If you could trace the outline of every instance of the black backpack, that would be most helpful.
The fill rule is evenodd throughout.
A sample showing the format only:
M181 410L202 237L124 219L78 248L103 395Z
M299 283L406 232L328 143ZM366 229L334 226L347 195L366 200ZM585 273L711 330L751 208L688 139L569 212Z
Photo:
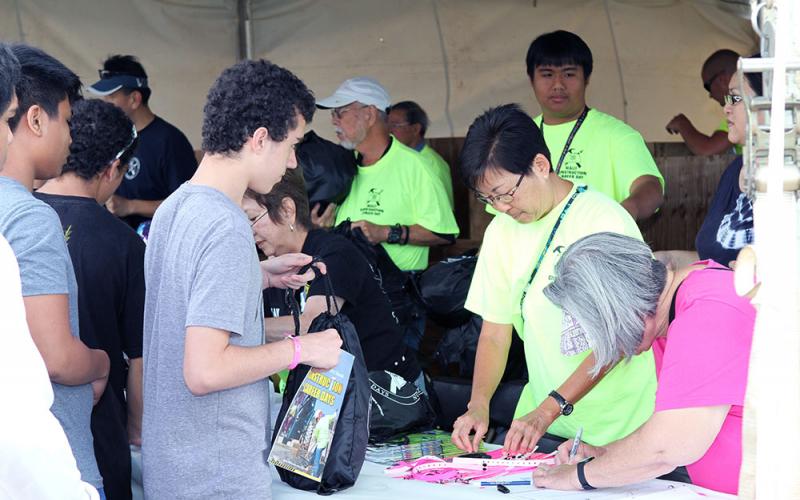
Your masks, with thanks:
M316 279L323 279L326 285L326 298L328 309L313 320L309 328L310 333L332 328L338 331L343 341L342 348L354 356L354 362L323 472L321 482L317 482L282 468L276 468L282 481L296 489L316 492L321 495L329 495L354 485L364 462L369 435L370 383L357 332L351 321L339 311L332 299L334 292L328 276L323 275ZM296 369L290 371L287 381L277 422L282 422L294 397L310 368L306 365L298 365ZM299 334L299 308L293 293L287 289L287 300L290 304L295 322L295 335ZM274 443L279 429L278 424L273 431L272 442ZM298 274L306 272L301 269Z
M313 131L309 131L297 146L296 156L305 181L310 207L320 202L320 210L324 210L329 203L340 204L348 194L354 177L357 171L356 161L353 152L346 149L341 146L316 135Z

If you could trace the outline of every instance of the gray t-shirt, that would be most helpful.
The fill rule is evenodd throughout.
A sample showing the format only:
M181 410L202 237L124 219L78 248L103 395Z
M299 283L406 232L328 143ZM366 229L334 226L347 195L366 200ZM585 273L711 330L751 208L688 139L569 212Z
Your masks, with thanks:
M212 188L185 183L164 201L153 218L145 258L146 295L144 325L144 404L142 456L145 493L149 499L247 498L270 499L270 468L266 460L269 449L269 389L267 380L202 396L192 396L185 383L183 369L186 328L190 326L210 327L231 332L230 345L255 346L263 343L262 279L252 233L244 212L222 193Z
M45 203L37 199L20 183L8 177L0 176L0 232L8 241L19 263L23 296L52 295L68 294L69 304L69 319L72 336L79 337L78 294L76 279L60 221L55 211ZM74 455L83 480L98 488L102 488L102 480L95 460L90 423L93 400L91 385L67 386L53 383L54 401L51 410L63 427Z

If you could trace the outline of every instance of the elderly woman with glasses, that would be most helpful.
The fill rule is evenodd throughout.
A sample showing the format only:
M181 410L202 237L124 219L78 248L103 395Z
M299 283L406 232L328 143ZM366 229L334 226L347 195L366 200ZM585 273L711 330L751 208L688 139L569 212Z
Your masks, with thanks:
M359 338L368 370L387 370L417 384L421 391L425 390L422 372L415 355L404 343L403 330L393 315L390 301L373 274L369 264L352 242L339 235L313 228L302 172L298 169L288 171L266 196L248 190L241 205L250 220L256 244L265 256L271 257L300 252L320 258L325 263L339 309L354 323ZM327 309L324 283L315 280L305 291L306 298L300 320L301 334L305 334L314 318ZM264 319L267 340L278 340L295 329L291 315Z
M613 231L641 240L637 226L626 210L605 195L559 177L553 170L543 135L531 118L516 105L505 105L488 111L476 119L469 130L461 154L461 175L479 198L499 212L487 229L465 307L483 318L476 358L471 397L465 413L454 422L453 442L463 450L474 451L487 431L490 401L504 372L514 329L523 339L529 380L523 390L503 445L512 454L528 452L539 443L542 450L555 447L553 442L574 436L581 427L585 441L599 445L625 436L641 425L652 414L655 389L654 361L649 354L594 376L589 372L595 360L574 333L572 317L543 297L542 290L550 281L555 263L563 251L583 236L602 231ZM546 432L556 438L539 441Z
M696 251L675 251L657 252L656 257L675 270L700 259L711 259L726 265L735 260L740 249L754 241L753 217L752 202L743 191L743 183L742 156L737 156L724 172L721 177L702 225L696 236L695 245ZM760 73L745 73L743 78L738 74L732 75L724 100L724 109L728 126L728 140L734 144L745 145L747 139L746 134L747 114L742 91L750 98L762 95L762 77Z
M574 318L576 330L595 355L594 373L598 374L615 365L624 365L652 349L656 362L658 385L654 415L631 435L602 446L581 444L576 457L570 458L571 440L559 448L558 460L564 465L542 468L533 474L537 487L561 489L589 489L624 485L655 478L685 464L694 484L727 493L737 493L742 453L742 412L755 316L755 311L747 298L738 296L734 290L733 271L711 260L701 261L678 271L672 271L653 258L649 247L639 240L616 234L600 233L583 238L569 247L556 265L553 282L544 289L544 295Z

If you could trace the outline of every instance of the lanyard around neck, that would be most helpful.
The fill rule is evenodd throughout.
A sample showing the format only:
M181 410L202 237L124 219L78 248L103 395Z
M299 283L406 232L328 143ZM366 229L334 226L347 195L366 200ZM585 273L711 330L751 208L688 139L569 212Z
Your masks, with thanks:
M588 106L585 106L581 114L576 121L567 139L555 169L555 173L558 175L565 157L569 150L572 142L575 136L582 125L590 109ZM539 127L543 134L544 123L542 115Z
M554 225L542 251L538 258L535 266L527 283L523 289L520 301L520 313L524 321L523 304L528 291L538 272L545 256L561 223L565 217L568 210L579 194L584 192L588 187L584 185L582 186L578 186L565 205Z

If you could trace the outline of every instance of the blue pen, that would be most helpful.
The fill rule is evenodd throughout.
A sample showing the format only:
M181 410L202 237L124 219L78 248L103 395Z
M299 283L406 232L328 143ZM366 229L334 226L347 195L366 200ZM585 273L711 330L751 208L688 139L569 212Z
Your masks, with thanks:
M578 451L582 437L583 429L582 425L578 430L571 449L570 450L568 457L569 462L571 463L573 458L575 457Z
M507 486L529 486L532 484L531 480L512 480L510 481L481 481L479 486L496 486L500 485Z

